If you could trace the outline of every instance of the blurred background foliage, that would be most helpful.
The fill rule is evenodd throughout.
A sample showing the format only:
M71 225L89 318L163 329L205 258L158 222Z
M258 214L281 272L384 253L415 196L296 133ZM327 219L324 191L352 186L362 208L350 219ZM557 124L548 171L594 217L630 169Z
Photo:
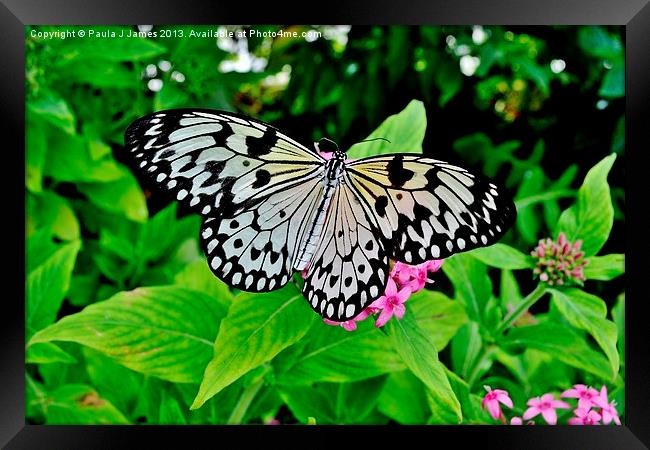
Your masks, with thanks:
M611 152L624 157L624 35L622 27L392 26L92 27L96 34L153 31L156 37L99 37L47 39L38 34L65 29L45 26L26 28L26 273L52 274L53 283L31 286L44 300L27 300L27 338L59 319L126 290L181 281L220 293L203 264L197 242L200 219L181 210L145 180L133 175L123 149L125 128L134 120L154 110L181 107L204 107L237 111L275 124L306 144L327 135L345 149L364 138L388 116L403 110L413 98L424 102L427 124L422 147L425 154L465 166L500 181L517 200L518 223L505 239L509 245L527 251L553 231L562 210L572 203L588 170ZM59 346L49 343L30 348L27 359L28 417L31 422L191 423L221 423L230 420L240 392L260 374L248 373L208 407L187 414L195 389L133 372L97 351L66 343ZM624 164L620 160L608 175L616 221L602 253L624 253ZM208 32L216 30L298 31L299 37L214 38L190 36L191 32ZM610 282L587 281L588 288L613 306L615 297L623 291L624 276ZM282 404L276 391L258 397L240 420L261 421L270 404ZM387 420L398 399L384 398L382 408L363 411L369 422ZM282 399L293 405L288 420L309 421L296 392ZM521 291L530 291L535 284L529 275L516 274ZM411 374L389 380L403 390L414 383ZM352 392L325 384L319 395L328 397L330 387L343 399ZM451 295L451 283L442 277L434 288ZM95 409L91 417L79 405L79 395ZM456 359L453 348L440 353L443 361ZM44 398L56 398L59 407L43 408ZM345 422L344 413L336 409L331 420ZM363 390L382 389L365 381ZM412 421L428 420L425 413ZM556 376L568 377L564 368Z

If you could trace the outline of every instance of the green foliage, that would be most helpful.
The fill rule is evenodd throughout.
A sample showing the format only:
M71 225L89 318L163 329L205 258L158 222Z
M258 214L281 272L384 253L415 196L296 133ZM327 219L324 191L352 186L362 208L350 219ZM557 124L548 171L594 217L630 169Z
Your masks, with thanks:
M311 43L301 38L247 38L248 60L259 63L253 71L237 53L235 40L190 37L190 33L215 27L170 27L175 36L49 40L26 36L26 407L27 422L53 424L222 424L282 422L308 424L495 424L481 406L485 385L510 391L516 414L530 397L560 392L575 383L607 385L623 415L625 378L624 205L624 49L621 27L534 28L512 32L506 27L315 27L324 35ZM124 130L134 119L157 109L195 106L239 111L274 123L308 142L329 135L353 158L410 151L460 164L505 186L515 200L518 214L515 225L498 244L447 258L427 288L409 297L404 317L378 329L369 318L353 332L321 323L293 283L267 295L234 291L213 275L198 245L201 218L180 208L125 166ZM563 232L572 244L580 239L587 261L584 285L548 285L535 278L532 251L538 241ZM92 27L98 32L128 33L132 26ZM305 32L312 27L294 26L291 31Z

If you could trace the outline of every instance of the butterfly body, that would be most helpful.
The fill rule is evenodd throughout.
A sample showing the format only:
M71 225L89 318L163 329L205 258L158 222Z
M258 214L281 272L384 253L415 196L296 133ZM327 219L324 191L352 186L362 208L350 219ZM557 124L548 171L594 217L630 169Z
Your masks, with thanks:
M331 320L346 321L359 314L384 292L390 270L389 259L415 264L494 243L512 225L515 215L514 205L493 184L451 164L414 154L391 154L350 161L331 140L322 139L311 148L302 145L271 125L225 111L184 109L157 112L135 121L126 132L126 145L134 157L138 168L205 218L201 232L201 242L212 271L229 285L246 291L263 292L277 289L289 282L294 272L301 270L305 279L303 293L313 310Z

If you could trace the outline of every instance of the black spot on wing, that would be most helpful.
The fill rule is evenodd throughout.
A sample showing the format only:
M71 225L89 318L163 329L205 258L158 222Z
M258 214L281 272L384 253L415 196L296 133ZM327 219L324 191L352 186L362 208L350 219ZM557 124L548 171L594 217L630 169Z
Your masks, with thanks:
M269 154L272 148L277 142L276 130L267 127L264 133L261 137L247 136L245 142L248 149L248 156L255 158Z
M391 183L392 187L401 187L407 182L414 177L414 172L410 170L404 168L403 163L403 155L397 155L388 163L386 167L388 178Z
M388 204L388 198L383 195L378 197L375 201L375 210L377 214L381 217L384 217L386 214L386 208Z
M262 187L268 184L271 180L271 176L270 172L264 169L260 169L255 173L256 177L256 179L252 185L252 187L257 189Z

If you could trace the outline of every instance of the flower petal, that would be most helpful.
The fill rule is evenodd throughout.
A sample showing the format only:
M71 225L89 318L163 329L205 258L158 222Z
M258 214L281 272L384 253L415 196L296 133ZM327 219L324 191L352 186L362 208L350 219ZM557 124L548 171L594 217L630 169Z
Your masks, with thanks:
M531 406L531 407L527 409L524 413L522 417L525 420L531 419L531 418L536 416L541 412L539 408L535 406Z
M377 327L381 327L385 325L392 316L393 314L393 308L389 305L383 309L375 323L376 328Z
M545 409L541 412L543 417L546 421L547 423L551 425L555 425L557 422L557 415L555 409L549 408L550 409Z

